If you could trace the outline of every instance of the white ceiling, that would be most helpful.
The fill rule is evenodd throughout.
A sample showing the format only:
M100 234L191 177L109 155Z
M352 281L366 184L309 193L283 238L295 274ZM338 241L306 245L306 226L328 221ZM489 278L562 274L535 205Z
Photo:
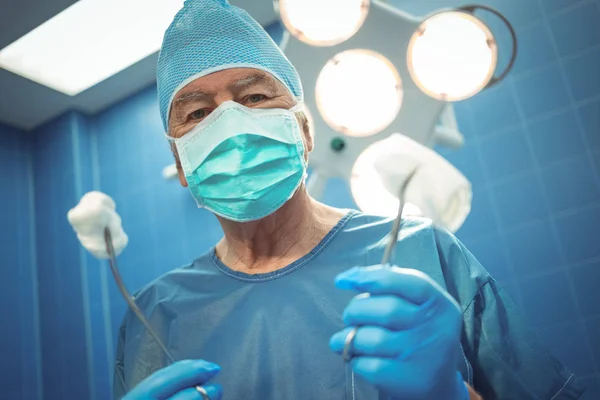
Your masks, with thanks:
M118 74L74 97L70 97L11 73L0 68L0 122L26 130L30 130L70 109L76 109L86 113L94 114L144 88L155 82L155 68L158 54L154 54ZM6 46L74 3L74 0L0 0L0 49ZM230 0L231 3L246 9L261 25L267 25L276 19L272 0Z

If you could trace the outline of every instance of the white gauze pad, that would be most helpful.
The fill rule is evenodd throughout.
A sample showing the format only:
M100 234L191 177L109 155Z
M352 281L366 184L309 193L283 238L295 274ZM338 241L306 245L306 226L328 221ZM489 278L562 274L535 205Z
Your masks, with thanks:
M128 243L128 237L123 230L120 216L116 212L116 205L112 198L101 192L94 191L86 194L82 197L78 205L69 211L67 215L68 220L75 231L80 242L93 256L99 259L107 259L109 258L104 237L104 231L107 226L111 234L115 256L120 254L124 249Z

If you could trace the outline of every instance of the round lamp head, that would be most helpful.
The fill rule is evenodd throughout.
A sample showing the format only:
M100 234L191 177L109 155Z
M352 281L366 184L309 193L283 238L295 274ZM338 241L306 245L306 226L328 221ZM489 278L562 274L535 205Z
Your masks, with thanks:
M322 70L317 80L316 89L316 100L319 111L323 118L332 129L349 136L358 137L369 136L380 132L387 128L396 118L402 105L403 91L400 75L392 63L386 58L380 54L369 50L350 50L338 54L329 61Z
M300 40L312 46L331 46L339 44L349 39L362 27L369 10L370 0L275 0L274 3L284 25L291 34Z
M421 24L412 37L409 44L407 58L409 70L412 78L416 84L423 92L432 97L444 101L457 101L466 99L473 96L486 87L492 78L496 69L498 56L498 51L495 39L489 28L479 19L472 14L462 11L449 11L436 14L428 18Z

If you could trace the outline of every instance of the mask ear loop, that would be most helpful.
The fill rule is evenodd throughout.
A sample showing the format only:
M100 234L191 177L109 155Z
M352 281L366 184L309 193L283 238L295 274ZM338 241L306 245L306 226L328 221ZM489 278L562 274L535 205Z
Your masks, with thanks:
M171 144L176 144L177 142L177 138L174 137L169 134L169 132L164 132L163 134L165 138L166 138L170 145Z
M288 110L293 113L301 112L305 112L306 109L305 106L304 102L299 102L291 108Z
M179 145L182 143L182 140L185 136L178 138L171 136L168 132L162 133L172 147L173 145L176 150L178 155L181 153ZM184 173L186 181L188 182L188 186L190 185L190 181L195 178L188 173L189 168L184 158L183 162L180 155L178 161ZM198 207L198 208L202 208L204 203L195 196L194 195L194 199ZM195 127L189 132L192 132Z
M303 101L299 101L299 102L287 111L291 113L295 123L298 128L298 138L301 143L303 155L302 156L302 161L305 168L304 176L303 177L303 181L306 182L308 175L307 169L308 167L308 161L305 157L307 151L302 137L302 132L303 128L297 118L296 113L302 112L307 119L308 117L306 114L306 106Z

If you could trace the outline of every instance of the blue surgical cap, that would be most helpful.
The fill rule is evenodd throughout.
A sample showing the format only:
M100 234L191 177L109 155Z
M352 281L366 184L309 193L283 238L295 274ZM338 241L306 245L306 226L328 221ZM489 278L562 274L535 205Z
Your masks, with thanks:
M157 71L157 81L160 111L165 130L168 129L169 112L175 93L196 79L218 71L234 68L255 68L269 73L283 83L299 102L303 100L303 91L298 73L280 49L261 26L245 11L229 4L228 0L187 0L167 30L165 34L159 57Z

